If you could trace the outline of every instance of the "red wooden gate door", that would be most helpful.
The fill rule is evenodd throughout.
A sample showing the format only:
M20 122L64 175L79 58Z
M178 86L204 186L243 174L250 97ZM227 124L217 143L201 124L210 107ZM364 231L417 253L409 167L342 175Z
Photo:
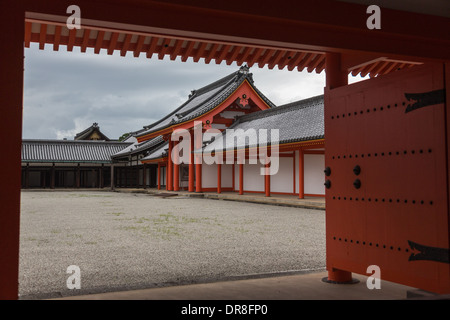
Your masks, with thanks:
M327 269L348 271L360 274L367 274L367 268L372 264L380 267L382 279L438 293L450 293L449 236L447 146L444 71L443 65L423 65L384 76L327 91L325 97L326 181L326 213Z

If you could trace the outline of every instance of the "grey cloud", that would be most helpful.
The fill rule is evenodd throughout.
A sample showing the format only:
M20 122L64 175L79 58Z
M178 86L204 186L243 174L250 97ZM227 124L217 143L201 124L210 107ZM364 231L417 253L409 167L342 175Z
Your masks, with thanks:
M129 55L124 58L117 54L112 55L72 52L53 52L50 47L45 50L39 50L34 45L25 51L24 116L23 138L58 138L63 133L71 134L78 129L82 130L94 122L98 123L106 135L115 139L125 132L135 131L161 118L176 108L186 100L190 91L206 85L237 70L238 66L212 63L206 66L201 59L198 64L191 61L184 63L179 60L171 61L166 57L163 61L156 58L148 59L144 57L136 58ZM296 71L259 69L254 66L251 70L254 76L256 86L270 99L276 104L281 104L323 93L324 75L301 73Z

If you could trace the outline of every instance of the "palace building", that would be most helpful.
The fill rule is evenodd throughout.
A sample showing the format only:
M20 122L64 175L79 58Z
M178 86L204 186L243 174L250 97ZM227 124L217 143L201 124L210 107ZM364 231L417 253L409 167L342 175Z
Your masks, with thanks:
M76 135L74 140L22 140L22 188L128 188L157 188L169 191L254 193L295 195L301 198L305 196L324 196L324 106L323 95L279 106L274 105L256 86L247 66L242 66L235 72L191 93L184 103L162 119L128 135L124 141L112 141L101 132L97 123ZM271 164L257 160L254 150L264 151ZM268 140L253 140L249 133L263 138L263 133L267 134ZM269 139L275 130L277 134L277 141ZM179 149L184 139L184 146L188 142L189 148ZM271 166L276 165L275 171L268 175ZM184 138L177 138L178 132L184 132ZM204 157L217 159L213 164ZM194 137L195 132L200 133L198 138ZM234 140L238 144L229 144ZM231 140L230 131L234 136Z

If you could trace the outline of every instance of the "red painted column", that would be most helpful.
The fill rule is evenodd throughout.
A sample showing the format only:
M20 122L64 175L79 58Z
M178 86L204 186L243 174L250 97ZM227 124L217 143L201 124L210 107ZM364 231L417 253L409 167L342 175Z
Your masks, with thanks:
M298 171L299 187L299 199L304 199L304 153L302 148L300 148L299 151L299 157L298 161L299 165Z
M202 168L203 158L202 154L196 154L195 157L195 177L196 192L202 192ZM197 128L201 133L201 134L197 136L194 134L194 141L195 149L199 151L202 147L203 139L203 129L199 128ZM196 129L194 126L194 130Z
M219 162L217 165L217 193L221 193L221 176L222 166Z
M191 138L190 145L191 147L189 161L189 176L188 191L190 192L194 192L194 173L195 169L194 164L194 152L193 154L194 148L194 140L193 131L191 131L190 134L190 140Z
M235 165L233 162L232 167L232 190L235 191Z
M160 190L161 188L161 165L162 164L158 163L157 174L157 189Z
M196 167L195 171L196 175L196 192L202 192L202 164L200 163L198 163L194 166Z
M239 166L239 194L242 195L244 194L244 188L243 173L244 167L243 163L240 163Z
M342 69L341 59L341 54L337 53L326 53L326 86L325 95L327 95L328 91L338 87L344 86L348 84L348 74L347 70ZM348 271L341 270L333 269L328 271L328 281L330 282L347 283L352 281L352 273ZM299 167L299 171L303 172L302 171ZM326 97L324 101L327 101ZM325 104L325 108L327 107Z
M178 145L179 142L174 142L172 146L176 149L171 151L175 151L174 154L173 173L173 190L175 191L179 191L179 170L180 172L179 165L179 152L178 147L175 146Z
M12 2L3 0L0 4L0 25L1 29L0 40L3 49L0 53L0 69L2 73L0 77L0 95L2 99L0 125L0 135L7 138L2 143L2 147L5 151L4 156L0 158L0 198L1 202L0 225L0 300L7 300L18 299L19 251L20 221L21 164L22 114L24 55L24 14L21 1Z
M171 137L169 137L169 141L168 158L167 170L166 177L166 188L168 191L172 191L173 189L173 169L172 156L173 146L173 142L171 139Z
M296 167L295 169L296 165L296 161L295 156L296 158L296 153L297 152L293 151L293 194L297 193L296 192Z
M266 172L265 179L265 195L266 197L270 197L271 193L270 192L271 188L270 187L270 174L269 176L270 168L270 164L266 164L265 167L265 174Z

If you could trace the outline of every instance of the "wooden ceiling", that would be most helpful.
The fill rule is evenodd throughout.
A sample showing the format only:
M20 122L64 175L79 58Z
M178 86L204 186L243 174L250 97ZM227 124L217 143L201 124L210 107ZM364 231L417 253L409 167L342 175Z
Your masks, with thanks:
M89 47L96 55L105 52L110 55L118 51L122 57L131 54L135 57L140 57L144 55L148 58L156 56L161 60L168 57L172 60L179 58L184 62L191 58L195 62L199 62L202 58L207 65L214 60L216 64L225 63L229 65L235 62L240 66L245 63L250 67L254 66L283 69L321 73L325 69L326 63L325 52L297 50L286 48L260 46L226 42L180 37L103 28L83 25L81 29L68 29L65 23L46 21L27 18L25 22L25 47L29 48L31 43L38 43L41 50L48 46L52 46L54 51L59 51L62 45L70 52L76 47L80 48L81 52L86 52ZM373 77L413 66L415 63L386 59L382 58L354 68L348 71L354 76L360 75Z

